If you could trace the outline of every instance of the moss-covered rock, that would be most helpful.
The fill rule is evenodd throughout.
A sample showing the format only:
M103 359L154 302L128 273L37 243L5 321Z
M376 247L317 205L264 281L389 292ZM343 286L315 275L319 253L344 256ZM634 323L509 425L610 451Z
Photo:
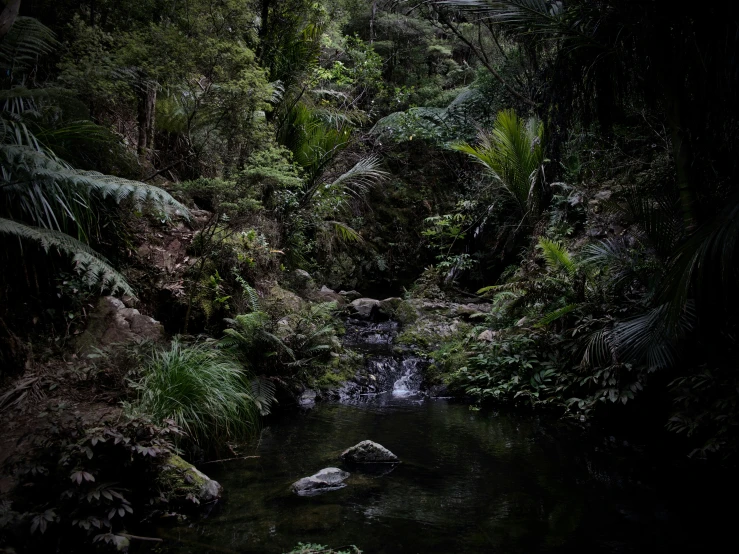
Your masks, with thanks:
M418 320L418 313L414 307L407 301L401 301L397 306L391 318L403 325L412 324Z
M295 293L285 289L276 284L272 288L268 297L263 302L264 307L267 312L275 318L280 318L295 313L300 312L306 305L305 301Z
M191 464L177 455L171 455L164 464L158 479L158 484L161 488L164 495L176 506L187 506L198 505L216 502L222 497L223 490L220 484L201 472Z

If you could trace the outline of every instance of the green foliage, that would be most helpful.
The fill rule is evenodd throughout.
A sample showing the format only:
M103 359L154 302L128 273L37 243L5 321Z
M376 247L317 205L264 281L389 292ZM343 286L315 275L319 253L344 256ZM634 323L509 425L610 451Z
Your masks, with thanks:
M23 457L10 458L8 465L22 484L12 497L0 505L0 544L16 552L35 552L59 549L74 551L101 541L123 551L128 545L128 535L140 520L147 517L164 502L176 499L168 497L172 491L160 491L157 480L163 466L174 451L173 440L182 433L170 420L157 427L145 419L125 419L119 422L103 421L90 424L70 415L60 406L59 411L47 417L41 431L28 438L30 449ZM180 507L172 504L168 509Z
M560 242L550 240L544 237L540 237L537 246L541 250L549 269L554 271L563 270L571 275L575 273L576 267L570 255Z
M557 382L564 369L562 360L555 349L547 346L547 337L542 334L524 334L513 333L499 337L490 344L471 343L467 364L452 373L448 377L450 388L460 390L480 403L492 400L504 403L509 402L519 403L525 399L527 405L534 407L551 405L563 407L562 388Z
M352 545L342 547L338 550L320 544L310 543L298 543L298 545L286 554L361 554L362 550L358 549L356 546Z
M153 352L143 371L142 378L131 384L137 392L137 400L129 407L132 412L149 414L155 421L172 420L186 432L190 440L203 447L216 447L227 439L240 438L248 435L256 430L259 412L267 403L263 399L257 404L252 396L252 378L240 364L210 344L203 342L186 345L176 338L168 350Z
M542 141L544 129L542 123L534 118L524 121L511 110L499 112L491 133L481 132L476 146L464 143L453 145L453 149L464 153L474 158L486 168L496 184L507 193L517 208L520 217L532 227L538 219L542 208L542 188L544 180L543 168L544 160Z

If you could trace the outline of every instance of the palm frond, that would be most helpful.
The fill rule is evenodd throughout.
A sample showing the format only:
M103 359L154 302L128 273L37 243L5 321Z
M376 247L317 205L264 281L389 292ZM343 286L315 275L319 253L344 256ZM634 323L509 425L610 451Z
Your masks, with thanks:
M608 288L614 291L618 291L638 277L636 265L637 261L634 257L632 249L628 247L623 238L611 238L586 245L580 252L578 257L580 265L588 271L598 274L598 278L602 280Z
M601 47L594 38L600 21L599 6L587 6L587 2L574 8L561 0L437 0L437 4L448 5L476 12L482 16L502 25L510 32L522 36L532 36L543 39L563 39L572 48L587 46Z
M564 270L571 275L576 272L576 266L570 255L561 242L550 240L544 237L540 237L537 246L541 250L549 269L557 271Z
M363 239L359 233L355 230L349 226L344 223L337 221L332 220L325 222L333 226L334 230L339 238L345 243L354 242L363 242Z
M483 165L493 178L517 205L521 215L533 224L539 216L541 192L541 177L544 160L542 145L543 129L542 123L535 119L527 121L519 118L513 110L505 110L498 114L491 132L480 132L477 144L457 143L451 145L451 149L467 154Z
M542 326L546 326L568 314L576 310L580 306L577 304L570 304L565 306L558 309L552 311L544 315L537 323L538 325Z
M651 371L668 367L675 363L677 350L676 341L687 331L692 328L695 322L695 313L693 303L687 303L675 328L671 326L668 316L670 305L663 304L651 309L640 315L615 324L611 334L612 340L620 360L635 364L646 364L647 368Z
M670 262L666 278L666 285L662 294L662 299L670 305L669 318L671 322L676 322L689 302L692 292L696 298L708 304L722 301L735 289L737 258L739 250L739 195L727 200L727 207L723 210L708 224L698 229L676 252Z
M610 329L604 328L592 333L587 339L581 365L590 368L606 366L610 365L616 362L616 351L611 340Z
M356 196L366 193L369 189L377 184L387 177L388 173L380 169L380 164L381 160L378 156L372 155L359 161L347 171L341 175L331 183L324 186L334 190L345 191Z
M33 227L8 219L0 218L0 235L15 237L23 241L29 241L37 243L48 253L52 248L62 253L72 257L75 268L86 284L133 296L133 291L121 274L112 267L108 261L85 244L65 234L58 231Z

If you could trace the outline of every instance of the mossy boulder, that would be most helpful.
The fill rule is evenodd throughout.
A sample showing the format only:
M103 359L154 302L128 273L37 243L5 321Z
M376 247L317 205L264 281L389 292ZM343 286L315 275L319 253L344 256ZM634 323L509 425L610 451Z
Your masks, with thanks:
M300 296L277 285L270 290L269 296L263 302L266 311L275 317L280 318L301 311L304 307L306 303Z
M414 307L407 301L401 301L397 306L393 312L392 319L404 325L412 324L418 320L418 313Z
M223 492L222 486L216 481L210 478L179 456L172 454L163 465L158 479L158 483L166 497L176 506L197 506L216 502L221 499Z

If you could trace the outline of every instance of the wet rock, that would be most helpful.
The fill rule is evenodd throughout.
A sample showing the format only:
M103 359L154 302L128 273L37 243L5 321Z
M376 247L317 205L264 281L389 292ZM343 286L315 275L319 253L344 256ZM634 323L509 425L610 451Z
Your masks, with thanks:
M300 396L298 399L298 403L301 407L306 408L312 408L315 404L317 397L317 391L310 389L306 389Z
M370 319L375 311L379 309L380 301L375 299L367 298L360 298L351 302L349 306L350 312L354 313L358 317L364 319Z
M414 307L410 303L406 301L402 301L397 307L393 315L393 319L404 325L411 324L418 320L418 313Z
M343 290L338 293L344 298L345 298L347 302L351 302L357 299L362 298L362 294L356 291L357 290L343 291Z
M183 503L190 502L197 505L216 502L221 499L223 492L222 486L217 482L201 472L191 464L176 455L171 455L165 463L158 479L165 493L178 502Z
M270 289L270 293L268 297L264 299L263 304L265 309L279 316L283 316L298 312L304 307L305 301L295 293L276 285Z
M475 304L469 303L467 304L453 304L450 311L450 315L463 318L467 320L471 320L476 318L481 317L490 312L491 305L487 304Z
M398 457L382 445L369 440L365 440L346 450L341 455L341 459L347 462L361 464L392 463L399 463Z
M302 478L294 483L291 488L293 492L301 496L311 496L342 488L347 485L343 483L350 475L350 473L334 467L330 467L323 469L317 473L311 476Z
M290 288L296 292L302 297L306 298L317 291L317 286L311 275L306 270L298 269L289 274L287 281Z
M428 396L432 398L436 398L447 397L451 395L446 385L440 384L442 385L435 385L429 388L427 392Z

